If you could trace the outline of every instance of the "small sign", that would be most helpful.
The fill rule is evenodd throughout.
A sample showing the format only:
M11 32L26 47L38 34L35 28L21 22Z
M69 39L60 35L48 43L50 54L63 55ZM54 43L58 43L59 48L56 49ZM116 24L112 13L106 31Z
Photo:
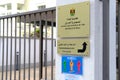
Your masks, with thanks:
M83 75L83 58L78 56L74 57L76 56L62 56L62 73L73 74L79 75Z
M88 1L86 2L85 2L73 4L61 6L58 7L58 37L89 37L90 19L90 2Z
M85 56L89 56L90 51L89 46L90 46L89 41L88 39L73 39L67 40L68 39L64 40L58 40L57 43L57 49L59 50L57 50L59 54L68 54L66 55L70 54L75 55Z
M79 75L75 75L70 74L66 75L65 76L65 80L79 80Z

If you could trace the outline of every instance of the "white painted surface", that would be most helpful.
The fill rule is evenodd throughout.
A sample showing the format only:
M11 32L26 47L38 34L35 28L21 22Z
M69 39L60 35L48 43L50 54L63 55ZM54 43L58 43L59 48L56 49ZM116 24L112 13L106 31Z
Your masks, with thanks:
M17 2L15 1L14 0L11 4L11 14L16 14L17 10Z
M29 0L29 4L28 7L30 11L33 10L38 10L38 6L46 5L46 8L55 7L56 5L56 0ZM62 2L62 1L61 0L61 2ZM31 7L31 5L32 5L32 6Z
M56 0L45 0L46 2L46 8L55 7L56 5ZM62 1L61 0L61 2L62 2Z
M95 33L93 34L95 37L95 44L94 42L95 46L95 66L94 64L95 68L95 74L94 72L95 76L94 75L95 79L96 80L104 80L102 79L103 73L103 68L102 70L103 64L103 62L102 64L103 60L103 56L102 58L103 54L103 44L102 46L103 42L102 44L103 40L102 42L103 38L102 39L103 35L102 37L103 33L103 26L102 28L103 24L103 20L102 22L103 18L102 15L103 17L102 13L103 15L102 2L98 1L100 0L95 0L95 6L93 7L97 8L95 10L95 14L94 19L95 17L95 24L94 22L95 26Z
M14 2L21 3L23 4L24 2L24 0L4 0L6 1L0 0L0 5L2 5Z
M0 66L2 63L2 43L0 38Z
M110 54L110 59L109 57L110 62L109 67L110 65L110 73L109 74L110 80L116 80L116 0L110 0L110 21L109 19L110 23L109 22L110 27L109 31L110 37L109 36L110 41L109 43L110 43L109 49L110 51L109 50Z
M90 56L88 57L84 57L83 60L83 75L81 76L77 75L73 75L73 76L78 78L80 80L102 80L102 17L101 19L102 15L102 3L98 0L64 0L66 1L57 0L57 7L63 5L75 3L87 1L90 1ZM56 55L56 79L54 80L65 80L65 77L68 75L66 74L62 74L61 71L61 55L57 54ZM57 19L57 14L56 17ZM56 38L59 39L61 38Z

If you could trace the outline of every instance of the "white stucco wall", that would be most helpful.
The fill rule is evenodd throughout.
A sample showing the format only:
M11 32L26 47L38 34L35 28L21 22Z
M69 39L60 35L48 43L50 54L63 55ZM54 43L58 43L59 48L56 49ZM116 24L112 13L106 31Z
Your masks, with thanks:
M56 79L54 80L66 80L66 77L69 76L69 79L73 77L76 77L75 79L74 79L72 80L76 80L76 79L77 78L77 79L78 80L102 80L102 2L99 1L101 0L64 0L66 1L57 0L56 3L57 3L57 7L60 6L68 4L78 3L86 1L90 1L90 38L89 36L90 44L90 56L86 57L83 57L83 75L66 74L65 74L60 71L62 71L61 68L62 70L61 65L62 67L61 63L62 55L58 54L56 54ZM58 8L57 11L58 13ZM61 38L56 38L59 39ZM73 38L68 38L71 39ZM79 39L81 38L76 38ZM57 15L56 16L57 18ZM57 23L58 25L58 22Z
M103 80L103 37L103 16L103 4L102 4L103 2L99 0L64 0L66 1L57 0L56 3L57 3L57 7L60 6L69 4L82 2L86 1L90 1L90 56L88 57L83 57L83 75L65 74L60 71L62 71L61 64L62 55L58 54L56 54L56 79L54 80L66 80L66 78L68 75L70 80L71 80L72 77L78 77L73 79L74 80L92 80ZM109 10L110 15L109 16L109 41L110 39L109 45L110 43L109 50L110 50L109 57L109 79L112 80L116 80L116 29L116 1L114 0L110 0L109 3L110 3ZM64 38L61 38L57 37L57 40L62 39ZM58 13L58 9L57 8L56 14ZM57 14L56 17L57 19ZM58 25L58 20L57 23ZM71 39L73 38L68 38Z

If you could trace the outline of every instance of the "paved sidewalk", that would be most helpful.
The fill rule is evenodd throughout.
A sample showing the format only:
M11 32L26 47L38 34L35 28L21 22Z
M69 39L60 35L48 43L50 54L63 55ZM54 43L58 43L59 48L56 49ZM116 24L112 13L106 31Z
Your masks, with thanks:
M51 66L47 67L47 80L51 80L51 67L49 67ZM30 80L34 80L34 69L32 67L31 69L30 72L31 70L30 75ZM36 68L36 80L39 80L39 68ZM25 75L25 80L28 80L28 69L26 69L25 72L26 72ZM23 71L25 70L21 69L21 78L20 76L21 80L23 80L23 74L24 76ZM20 80L18 79L19 75L19 71L16 71L16 79L15 80ZM45 68L43 68L43 79L41 80L44 80L45 76ZM7 80L10 80L10 71L8 71L8 79ZM14 71L12 71L12 80L14 80L14 75ZM4 72L4 80L6 80L6 76L6 72ZM55 66L54 69L54 73L53 71L54 75L54 80L55 80ZM0 71L0 80L1 80L1 75L2 73Z

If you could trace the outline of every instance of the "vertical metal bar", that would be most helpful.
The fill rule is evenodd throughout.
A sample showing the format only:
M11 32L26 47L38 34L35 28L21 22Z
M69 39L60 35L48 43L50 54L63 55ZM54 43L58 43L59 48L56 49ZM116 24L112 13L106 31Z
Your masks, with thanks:
M34 80L36 80L36 14L34 14Z
M47 80L47 12L45 12L45 80Z
M31 57L30 59L31 55L31 13L29 16L29 65L28 76L28 80L30 80L30 63Z
M0 20L0 37L2 37L2 29L1 22L1 18Z
M0 20L0 42L2 39L2 29L1 22L1 18ZM0 68L0 80L2 77L2 73ZM1 42L0 48L3 48L1 47L2 43ZM2 61L2 55L1 56L1 63ZM2 69L2 64L1 67ZM2 52L0 53L2 54ZM1 49L1 51L2 51L2 50Z
M14 64L14 80L16 80L16 41L17 29L17 18L15 16L15 48L14 57L15 57L14 61L15 59Z
M21 15L19 18L19 80L21 80Z
M103 80L109 80L109 0L103 0Z
M39 40L39 48L40 46L39 53L39 80L41 80L42 76L42 72L43 60L43 27L40 17L41 19L41 14L40 12L39 25L40 32L39 35L40 35Z
M4 22L4 18L3 20L3 41L2 48L3 46L2 53L2 76L1 80L4 80L4 26L5 28Z
M118 80L120 80L120 1L118 1Z
M12 28L13 23L12 22L12 17L11 20L11 45L10 43L11 47L10 54L11 52L10 57L10 80L13 80L11 79L12 77L12 30L13 26Z
M7 17L7 33L6 46L6 80L7 80L8 76L8 30L9 24L8 26L9 22L8 21L9 19Z
M26 14L24 17L24 71L23 80L25 80L25 65L26 59L25 61L26 57Z
M53 52L53 11L51 11L52 16L51 27L51 80L53 80L53 55L54 57Z

